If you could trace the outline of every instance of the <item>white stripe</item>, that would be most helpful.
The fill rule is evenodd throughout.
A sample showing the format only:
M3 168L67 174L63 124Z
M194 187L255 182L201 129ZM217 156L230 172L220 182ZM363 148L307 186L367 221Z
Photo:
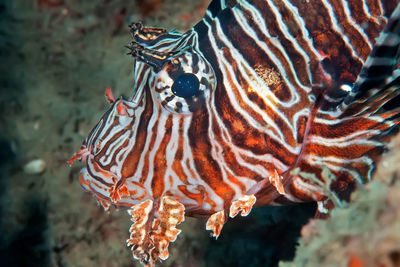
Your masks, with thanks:
M396 58L378 57L371 57L372 60L367 60L363 67L364 68L369 68L372 66L391 66L397 63L397 59Z
M150 142L154 133L153 128L158 118L158 107L156 103L153 98L153 112L146 129L146 137L145 144L142 151L141 152L139 161L135 172L132 178L133 180L138 182L142 177L143 167L144 167L145 157L146 153L149 149ZM145 95L144 98L146 97Z
M101 151L101 149L96 149L98 141L100 140L99 137L96 137L96 139L94 139L97 134L97 133L102 126L104 122L103 117L96 126L95 130L94 130L90 136L90 137L87 141L87 148L89 149L91 145L93 145L94 155L99 154L97 153ZM92 144L93 140L95 142Z
M123 165L131 163L127 162L126 163L126 159L129 154L130 150L131 152L136 143L136 139L138 134L139 133L138 128L140 121L141 115L145 109L144 105L141 106L138 106L135 110L134 116L135 118L135 122L133 123L133 127L131 131L131 136L130 136L128 145L121 149L120 154L122 154L120 161L119 162L117 157L116 162L118 167L114 172L118 175L116 176L122 177L122 171Z
M372 43L365 32L360 26L359 24L354 21L351 15L351 12L347 2L347 0L341 0L342 5L347 19L350 24L358 31L364 40L367 45L368 45L371 51L372 48Z
M117 149L119 149L123 143L124 141L128 139L130 135L130 131L128 130L120 136L111 143L109 143L105 153L99 160L99 163L104 166L110 164L114 157L117 158L118 156L118 154L116 154ZM116 134L109 134L113 136Z
M346 46L349 48L352 54L353 58L357 59L358 60L362 63L364 63L364 60L357 54L350 41L348 36L344 33L336 18L333 8L329 3L327 0L321 0L326 8L327 8L331 21L332 25L332 29L338 33L339 33Z
M367 139L368 137L379 134L381 130L363 130L365 131L354 132L351 134L343 137L333 138L327 138L319 136L314 135L310 135L307 142L323 145L327 147L336 147L340 148L347 147L353 145L365 145L369 146L374 147L382 145L382 143L380 142Z
M144 186L148 192L152 192L152 188L151 186L153 178L154 170L154 159L155 155L158 151L161 143L165 135L165 128L166 122L168 118L170 115L170 113L164 109L160 109L160 115L158 118L158 123L156 131L155 129L156 138L152 148L150 148L148 158L147 160L149 165L149 169L146 180L145 181ZM164 189L165 191L165 186Z
M225 153L224 152L221 146L216 142L216 138L214 134L213 127L213 121L212 116L208 116L209 118L208 136L211 144L212 145L211 150L211 155L217 164L218 164L221 171L222 175L223 182L227 184L230 188L234 190L235 194L234 199L241 197L245 192L241 192L241 190L240 186L230 181L229 180L227 176L227 170L230 170L231 174L233 172L232 171L227 165L225 161L223 153ZM206 105L208 114L212 114L210 105ZM250 188L251 184L246 184L250 187L246 187L246 188Z
M189 140L188 133L191 123L191 116L184 116L184 132L183 136L184 140L183 145L183 158L181 162L181 165L188 179L189 184L198 185L203 185L209 195L210 200L211 200L217 205L217 209L222 209L224 204L224 199L215 193L212 189L200 176L195 166L191 148ZM205 202L203 206L204 209L208 209L211 208L208 203ZM193 178L192 172L195 176ZM190 169L189 171L188 166Z
M306 66L308 77L309 82L312 83L312 77L310 63L310 58L303 48L301 47L295 38L291 35L287 26L283 20L281 14L278 9L275 5L273 1L268 2L270 3L271 9L274 13L277 19L278 24L282 34L290 41L295 49L302 57ZM296 81L300 84L302 84L293 65L293 62L289 59L290 64L292 71L292 72L296 78ZM303 84L303 86L307 88L306 90L309 91L309 87L307 85Z
M281 136L277 137L273 132L267 129L263 131L267 132L271 137L277 140L283 139L284 138L280 131L275 122L270 119L265 112L260 109L252 102L247 98L247 94L243 91L239 83L235 78L235 73L229 61L225 59L219 51L219 47L217 46L216 41L210 29L209 32L209 39L213 49L215 51L222 75L224 87L227 88L226 92L231 104L233 105L235 110L247 121L250 126L256 129L261 129L259 128L265 127L261 125L247 113L247 111L242 108L237 101L232 89L230 90L231 87L230 82L234 83L235 87L239 90L240 94L243 98L243 100L249 108L251 107L256 110L260 115L263 113L263 118L266 122L265 125L274 126L275 131ZM241 57L240 53L234 50L234 49L225 36L222 32L217 21L216 20L216 24L219 37L223 40L226 46L228 46L234 55L234 57ZM228 77L228 72L231 74Z
M239 113L245 112L248 121L253 123L253 127L267 134L279 142L284 143L285 138L275 121L271 119L270 115L253 103L247 96L247 94L236 79L235 72L227 59L221 54L217 58L220 62L220 70L225 74L223 75L225 88L231 88L230 87L230 82L234 83L241 96L243 101L246 103L247 107L251 108L261 116L265 122L265 126L261 125L257 122L254 123L252 118L244 110ZM247 81L251 86L253 83L247 75L248 71L253 71L241 54L235 49L224 34L219 21L215 21L215 24L218 36L225 45L229 48L232 55L236 60L240 72L243 76L247 77ZM292 135L294 131L293 127L287 119L286 115L282 113L279 109L270 102L268 98L264 98L265 103L274 110L275 114L285 121L289 128L291 128ZM237 111L241 108L237 102L234 94L228 89L227 92L232 104L234 104ZM226 67L231 77L229 77L222 67ZM218 48L215 44L214 49L217 55ZM272 127L275 131L274 133L268 129ZM295 90L292 93L298 96ZM275 132L279 135L279 140L275 133ZM242 68L248 67L247 71ZM255 77L259 77L254 73ZM290 147L287 143L286 146ZM299 100L299 97L295 98ZM294 148L289 148L290 150Z
M178 116L174 115L172 118L172 123L170 139L165 152L166 164L166 168L167 166L164 176L165 183L169 185L165 187L171 188L174 187L174 184L170 184L168 176L172 176L173 178L173 183L179 183L180 181L179 177L177 177L177 174L173 171L172 166L175 160L176 153L178 149L179 143L179 138L180 136L179 131L179 127L180 119Z
M247 20L243 13L238 8L234 8L233 11L237 20L238 24L242 27L243 31L249 35L256 43L259 47L265 51L266 55L268 55L278 69L290 90L292 97L296 96L297 89L293 85L288 79L288 74L283 66L286 65L281 62L272 52L266 44L266 43L260 40L254 30L250 26L247 22ZM270 40L281 53L284 57L290 67L291 73L295 73L295 69L288 56L284 48L278 38L271 36L265 24L263 17L258 10L251 5L247 3L242 3L244 9L251 13L252 17L262 33ZM298 86L299 86L306 92L310 92L312 88L303 86L296 75L294 75L295 80ZM286 107L290 107L298 102L300 100L297 98L292 98L289 103L280 103Z
M378 23L380 22L378 18L371 15L368 4L367 4L366 0L362 0L363 5L363 9L364 13L367 17L368 19L374 21L372 22ZM387 21L383 22L386 23L386 22Z
M373 165L374 167L374 163L369 157L365 156L359 158L351 159L345 159L328 156L321 157L314 155L304 155L304 160L306 160L310 165L319 167L319 168L323 167L327 167L331 170L339 172L345 172L347 173L360 184L363 184L363 179L357 171L342 167L345 165L349 165L352 163L362 163L366 166L370 166L369 174L371 171ZM370 179L370 177L367 178Z

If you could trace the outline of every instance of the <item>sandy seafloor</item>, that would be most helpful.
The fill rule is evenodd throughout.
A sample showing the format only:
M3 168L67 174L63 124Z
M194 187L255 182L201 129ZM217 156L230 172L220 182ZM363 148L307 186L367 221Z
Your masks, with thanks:
M125 55L127 50L123 47L131 41L127 26L130 22L141 21L147 26L155 26L185 31L199 20L208 4L207 0L149 0L145 1L103 0L0 0L0 201L0 266L139 266L138 262L133 262L130 250L125 245L131 220L124 209L107 214L79 184L78 174L82 164L78 162L70 168L66 163L108 107L104 94L106 87L112 87L116 96L132 94L132 58ZM183 230L176 242L170 245L170 258L158 266L276 266L280 260L288 261L293 259L301 228L314 214L316 206L312 203L287 207L257 208L246 218L240 218L226 224L218 241L212 240L205 228L205 219L187 218L178 228ZM326 260L335 255L343 255L322 266L346 266L349 262L372 252L356 250L363 245L354 245L351 255L346 252L336 253L356 235L351 229L344 233L325 226L328 222L314 222L302 230L302 252L291 266L321 266L317 259ZM399 263L400 253L399 203L398 190L394 195L392 217L381 223L394 222L394 230L390 233L392 245L379 253L394 264ZM38 158L47 164L43 172L34 174L23 168L26 164ZM382 227L375 222L378 213L366 219L378 233L383 239ZM396 160L384 170L393 172L383 177L397 177ZM389 185L399 187L398 178L393 178ZM313 246L312 235L322 238ZM381 194L382 204L388 194ZM323 231L328 232L329 238L324 239Z

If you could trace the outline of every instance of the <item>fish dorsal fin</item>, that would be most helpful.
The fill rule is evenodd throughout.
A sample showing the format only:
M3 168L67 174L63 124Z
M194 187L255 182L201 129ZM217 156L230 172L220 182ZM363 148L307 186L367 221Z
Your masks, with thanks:
M342 100L336 108L327 96L323 95L319 99L325 107L333 107L328 111L316 106L314 116L311 122L299 157L296 162L296 166L303 170L307 170L307 174L300 175L303 180L297 181L299 185L304 181L310 181L315 174L324 182L323 186L336 194L339 199L349 199L350 194L358 185L370 180L380 157L393 135L398 132L400 121L400 78L399 73L400 69L398 64L400 53L400 3L393 12L386 25L376 40L371 52L365 61L354 86ZM292 183L292 188L295 195L305 187ZM343 190L341 183L347 183L347 189ZM324 170L334 175L324 176ZM299 177L293 176L293 181Z
M215 0L211 2L207 9L207 11L211 14L212 18L216 17L221 11L227 8L233 7L237 2L236 0Z
M365 63L351 92L345 99L340 108L344 112L342 116L347 116L350 112L354 114L362 112L367 112L370 114L379 110L386 102L390 101L393 97L386 97L387 94L396 94L392 88L399 84L400 70L399 66L400 50L400 3L392 14L386 26L377 39L372 51ZM374 104L374 108L371 107L366 110L367 103ZM372 99L380 99L379 103L376 101L372 101Z

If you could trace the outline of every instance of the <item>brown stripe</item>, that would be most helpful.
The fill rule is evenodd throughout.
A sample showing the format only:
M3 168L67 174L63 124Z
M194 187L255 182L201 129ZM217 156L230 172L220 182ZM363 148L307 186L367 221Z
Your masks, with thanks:
M146 97L141 100L146 102L140 104L145 104L145 109L142 113L139 121L138 130L134 133L135 137L135 143L131 151L130 150L121 169L122 178L131 177L136 172L137 166L139 162L140 156L143 151L146 139L148 135L147 131L147 127L150 119L152 115L153 105L152 100L147 88L146 93Z
M152 179L151 184L153 200L159 198L163 195L165 186L164 176L167 168L167 164L166 159L168 151L167 150L167 146L171 138L172 122L172 115L169 115L168 119L167 119L164 128L165 132L161 133L154 132L154 137L158 134L162 134L163 138L161 142L159 147L154 147L154 145L150 146L150 149L157 149L154 159L154 170Z
M209 128L208 118L209 114L204 110L195 112L188 133L189 140L192 150L193 158L196 169L199 174L201 179L209 185L213 191L228 203L230 203L234 196L234 190L223 181L221 170L218 163L212 158L211 151L212 147L209 139L208 138L208 126Z
M184 140L183 135L183 118L179 120L178 140L178 146L173 163L172 168L173 170L177 175L180 180L180 182L186 185L190 183L188 183L188 178L185 173L182 166L183 162L182 163L183 155L183 144Z

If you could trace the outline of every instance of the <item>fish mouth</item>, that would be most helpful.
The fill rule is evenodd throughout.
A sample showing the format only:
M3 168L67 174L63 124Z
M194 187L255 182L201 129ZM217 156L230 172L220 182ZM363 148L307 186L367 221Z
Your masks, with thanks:
M79 181L83 189L87 192L93 194L97 201L107 210L108 210L109 205L124 206L131 206L139 203L146 199L152 198L142 184L131 181L127 182L126 178L118 178L117 174L101 167L94 159L94 155L89 155L85 167L81 169L79 176Z
M95 177L91 175L86 167L82 168L80 172L79 179L81 185L86 191L95 193L100 194L105 200L109 194L108 190L111 185L108 186L104 184L104 181L98 181Z
M87 168L82 168L79 175L79 180L80 184L85 191L91 193L100 205L108 212L110 208L111 204L111 203L108 197L108 191L106 187L99 187L97 183L93 181L93 177L88 172Z

